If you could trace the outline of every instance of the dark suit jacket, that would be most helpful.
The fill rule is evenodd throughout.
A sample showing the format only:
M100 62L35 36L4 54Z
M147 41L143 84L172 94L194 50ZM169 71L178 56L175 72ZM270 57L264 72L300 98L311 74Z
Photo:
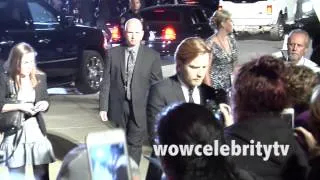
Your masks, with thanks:
M36 77L39 82L37 86L35 88L35 104L36 102L46 100L44 101L49 101L49 97L47 91L47 82L46 75L43 73L40 74L37 74ZM3 71L0 75L0 113L2 110L3 105L7 103L6 100L10 95L10 93L8 85L9 84L8 81L9 80L7 76ZM42 112L40 112L36 114L36 116L37 120L42 133L45 135L46 135L46 128L44 120L42 114Z
M148 130L153 141L154 135L154 128L155 122L157 118L158 113L162 111L166 107L174 103L186 102L180 83L178 79L177 74L169 78L157 83L151 87L148 99L147 110ZM217 104L222 103L226 103L227 96L224 90L220 89L215 89L211 87L204 84L201 84L199 87L201 99L199 102L205 106L206 100L214 100Z
M104 73L104 77L101 85L100 94L100 111L107 111L109 119L119 125L123 124L123 104L125 100L125 90L124 86L125 70L125 46L120 46L109 49L108 56L106 62ZM146 128L146 105L149 89L152 84L162 79L162 73L161 66L160 55L152 49L142 45L140 45L138 52L134 71L133 75L131 92L132 94L132 101L134 116L136 122L139 127Z

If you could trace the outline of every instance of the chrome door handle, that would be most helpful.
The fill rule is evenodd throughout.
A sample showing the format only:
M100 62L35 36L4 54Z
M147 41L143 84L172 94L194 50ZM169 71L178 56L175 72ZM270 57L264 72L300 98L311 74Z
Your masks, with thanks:
M46 38L45 39L41 39L37 41L40 43L43 43L48 44L51 40Z

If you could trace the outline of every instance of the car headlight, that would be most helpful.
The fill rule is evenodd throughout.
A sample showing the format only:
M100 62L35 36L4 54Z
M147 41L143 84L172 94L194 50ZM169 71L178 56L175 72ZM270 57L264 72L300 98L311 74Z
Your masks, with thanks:
M307 13L313 10L313 6L312 1L307 1L303 3L302 4L302 11L303 13Z

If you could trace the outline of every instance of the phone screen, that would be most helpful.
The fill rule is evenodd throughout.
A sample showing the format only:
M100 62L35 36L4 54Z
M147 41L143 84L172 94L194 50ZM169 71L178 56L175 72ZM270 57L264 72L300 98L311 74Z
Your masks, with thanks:
M125 141L121 142L114 142L110 143L106 142L103 142L103 138L116 139L116 136L111 137L101 136L100 138L96 137L94 141L100 141L98 142L90 142L90 138L87 139L87 144L89 160L91 172L92 180L121 180L121 179L125 180L129 180L130 175L129 172L129 161L126 149Z
M294 109L292 108L287 108L289 109L285 109L281 114L283 120L285 120L285 121L288 125L290 128L294 128Z

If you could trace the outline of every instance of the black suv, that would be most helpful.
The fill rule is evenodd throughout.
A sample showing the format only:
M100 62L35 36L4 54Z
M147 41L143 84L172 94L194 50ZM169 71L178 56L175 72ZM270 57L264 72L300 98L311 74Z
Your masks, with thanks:
M31 44L36 50L38 54L37 59L37 66L47 74L49 87L54 87L75 82L76 87L83 93L93 93L99 91L99 84L102 78L103 70L103 60L105 56L105 37L103 31L85 26L75 25L72 18L64 16L58 12L43 0L0 0L0 57L2 61L7 59L10 49L16 44L20 42L25 42Z
M198 5L193 5L182 4L178 5L159 5L145 8L141 10L141 15L146 27L144 39L146 45L153 48L161 54L162 58L172 57L178 44L184 39L188 37L197 36L205 39L214 33L213 29L210 27L208 19L212 15L214 11L208 8ZM109 29L111 33L111 42L113 46L117 44L122 37L121 36L120 30L118 25L110 24Z

